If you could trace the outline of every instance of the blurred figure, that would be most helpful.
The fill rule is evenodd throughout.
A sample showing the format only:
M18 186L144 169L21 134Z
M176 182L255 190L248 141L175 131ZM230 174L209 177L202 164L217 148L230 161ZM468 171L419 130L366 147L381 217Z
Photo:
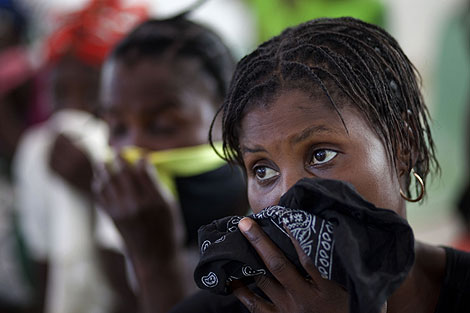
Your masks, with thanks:
M30 289L26 268L22 258L21 241L15 226L13 190L11 180L11 162L21 134L33 121L35 99L34 86L32 77L34 72L29 58L27 47L27 34L29 23L29 17L26 11L18 2L11 0L0 0L0 7L0 312L18 312L28 306L29 301Z
M32 91L31 79L33 72L32 66L29 60L26 45L26 36L28 24L27 20L27 16L23 8L17 3L11 0L1 0L0 3L0 171L9 176L10 164L17 144L22 132L29 124L28 110L32 102L30 98Z
M103 115L110 128L110 144L118 155L113 166L104 167L98 176L97 195L103 209L113 220L122 237L125 247L118 236L116 246L108 246L108 259L120 259L124 251L132 265L131 277L135 275L141 306L144 312L165 312L195 287L192 275L199 253L197 246L197 228L217 218L233 214L244 215L248 209L244 180L240 171L227 165L212 149L207 140L212 118L223 101L234 64L231 54L219 37L210 30L185 18L184 14L165 20L149 20L140 25L115 48L104 68L102 86ZM101 239L113 233L104 219L102 227L98 229ZM220 138L220 125L214 124L215 139ZM115 279L125 271L117 269L116 273L109 273Z
M50 89L54 114L45 122L28 130L22 138L15 157L15 174L19 221L26 245L35 265L36 282L38 286L36 312L66 313L81 312L106 312L119 311L119 306L114 300L99 265L94 242L94 206L91 196L92 162L105 157L107 134L106 126L95 115L97 109L99 80L101 64L112 45L140 20L146 17L146 9L142 7L123 7L118 0L93 0L82 10L64 17L55 33L48 40L47 58L50 69Z
M463 232L454 244L456 248L461 249L466 251L470 251L470 142L469 138L470 130L470 92L467 84L467 88L464 88L465 96L467 97L465 111L466 109L466 119L464 120L463 139L467 141L464 144L464 163L465 173L462 185L459 191L457 203L457 212L461 218L464 226ZM465 40L466 48L466 56L467 64L470 65L470 1L467 1L466 9L464 10L462 15L459 15L459 24L463 30L462 34Z

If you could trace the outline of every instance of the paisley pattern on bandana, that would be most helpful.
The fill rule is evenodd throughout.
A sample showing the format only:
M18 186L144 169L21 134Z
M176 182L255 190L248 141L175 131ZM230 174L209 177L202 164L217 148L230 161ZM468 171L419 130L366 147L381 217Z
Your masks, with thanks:
M334 242L333 235L334 225L330 222L324 220L302 210L286 208L278 205L269 207L258 213L251 216L254 220L268 222L271 226L279 231L285 239L290 240L288 230L298 242L305 253L310 257L314 253L315 265L323 277L331 280L331 276L333 261L333 252ZM266 275L267 271L263 268L259 266L255 267L245 264L239 268L236 272L226 278L226 283L235 280L260 275ZM208 288L225 288L223 280L219 280L219 276L212 271L204 275L201 281ZM204 256L209 247L212 249L219 249L219 247L210 247L223 242L231 235L227 234L213 241L208 239L204 240L200 246L201 255ZM226 223L226 230L228 233L239 232L238 223L243 217L237 216L229 217ZM207 283L209 277L212 277L212 283Z
M256 219L270 218L271 222L288 236L289 236L285 229L286 227L299 243L304 252L309 256L311 255L313 247L313 241L312 237L317 231L315 228L316 216L309 214L305 211L285 208L281 206L272 206L263 210L259 213L254 215L255 220Z

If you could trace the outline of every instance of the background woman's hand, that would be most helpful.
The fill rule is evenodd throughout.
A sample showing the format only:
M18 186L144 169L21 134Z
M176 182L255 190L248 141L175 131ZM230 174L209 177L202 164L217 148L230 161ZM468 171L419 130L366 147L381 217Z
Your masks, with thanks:
M115 171L104 165L98 169L94 186L95 195L101 207L112 219L123 237L126 247L127 253L133 266L139 286L139 301L143 312L162 313L166 312L189 292L184 279L186 272L186 268L182 260L183 248L178 240L175 213L176 209L171 202L166 199L148 174L146 161L142 160L135 166L129 164L121 158L117 158L117 171Z
M302 265L310 276L308 279L302 276L295 267L284 255L280 250L268 237L255 221L245 217L238 225L241 231L254 247L264 262L268 270L273 274L274 278L262 275L255 278L257 285L269 298L271 302L265 300L251 291L245 286L238 282L234 286L234 293L243 304L253 313L323 313L327 312L332 313L349 312L348 303L348 295L346 291L333 281L323 279L310 258L305 254L296 240L291 237Z
M120 157L116 157L116 171L109 166L102 165L97 170L94 188L95 195L100 206L112 219L123 236L125 242L131 253L144 254L151 253L154 258L163 258L172 254L178 245L176 233L175 217L176 205L164 197L148 173L146 160L142 159L135 165L131 165Z
M86 194L87 196L91 196L91 187L93 176L92 164L88 156L75 144L66 136L59 133L52 144L49 159L49 165L52 170L71 185Z

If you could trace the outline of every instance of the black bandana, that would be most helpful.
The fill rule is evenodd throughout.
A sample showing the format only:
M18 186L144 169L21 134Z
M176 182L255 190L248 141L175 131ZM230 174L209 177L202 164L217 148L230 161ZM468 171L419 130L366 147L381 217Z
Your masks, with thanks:
M229 215L244 214L248 211L248 202L246 198L246 187L243 175L240 169L226 164L217 169L197 175L182 177L175 177L175 182L178 193L178 197L184 219L187 237L186 242L188 245L197 243L197 232L199 227L212 221Z
M345 288L350 296L350 312L355 313L379 312L382 305L406 277L414 261L414 237L408 222L392 211L378 208L361 198L351 185L340 181L320 179L301 179L281 198L279 205L266 208L260 212L251 216L303 275L308 276L300 263L296 252L284 227L288 228L300 244L305 253L310 256L322 277L335 281ZM194 273L195 281L200 288L219 294L231 294L230 282L239 279L248 284L253 282L253 275L271 275L254 249L237 228L242 217L234 216L221 219L199 229L199 242L201 250L201 259Z

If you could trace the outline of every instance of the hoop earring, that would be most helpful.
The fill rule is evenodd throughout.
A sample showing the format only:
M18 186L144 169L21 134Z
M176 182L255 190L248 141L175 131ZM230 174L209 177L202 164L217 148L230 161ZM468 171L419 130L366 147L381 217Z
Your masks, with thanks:
M411 172L419 183L421 187L421 191L417 198L413 199L409 198L402 190L400 187L400 194L402 198L409 202L416 202L420 201L423 197L425 192L425 186L423 181L421 177L412 169Z

